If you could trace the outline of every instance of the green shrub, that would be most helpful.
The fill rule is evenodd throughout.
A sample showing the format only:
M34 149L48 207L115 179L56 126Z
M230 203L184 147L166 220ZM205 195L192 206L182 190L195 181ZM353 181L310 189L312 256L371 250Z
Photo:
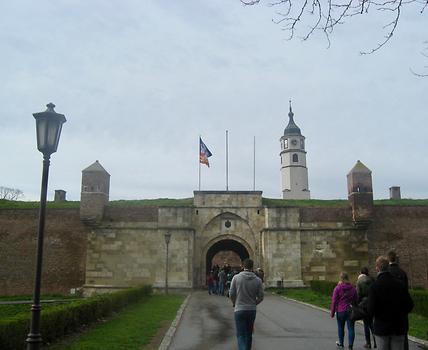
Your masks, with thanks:
M311 281L310 282L310 286L312 290L316 292L324 295L331 296L335 287L337 284L337 282L327 281L313 280Z
M21 315L8 320L0 320L0 348L6 350L12 349L14 350L25 349L25 341L29 332L30 323L29 321L29 317Z
M426 317L428 317L428 291L424 290L411 290L410 293L414 303L414 308L412 312L420 315Z
M82 326L91 324L116 312L124 307L137 301L148 295L152 292L151 286L145 286L126 290L110 294L104 294L85 299L64 304L60 304L53 308L41 312L41 332L44 343L49 343L68 334L79 330ZM30 317L30 312L26 315L19 315L0 321L0 349L5 350L17 350L25 348L25 340L29 331Z

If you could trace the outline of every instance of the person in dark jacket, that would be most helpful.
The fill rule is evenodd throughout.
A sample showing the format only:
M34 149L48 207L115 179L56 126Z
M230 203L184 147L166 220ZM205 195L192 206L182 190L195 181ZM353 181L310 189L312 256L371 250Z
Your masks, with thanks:
M368 305L368 313L374 317L374 332L379 350L403 350L405 335L407 331L407 316L413 307L413 302L407 289L388 271L389 263L388 259L384 256L379 256L376 261L377 278L369 290Z
M398 257L395 251L392 250L388 252L387 256L389 261L389 265L388 270L393 276L396 279L404 285L407 290L409 288L408 279L407 275L405 271L399 267L399 264ZM406 328L405 340L404 341L405 345L404 350L408 350L409 349L408 338L408 318L405 320L407 321Z
M357 279L356 286L358 297L358 304L367 306L367 300L370 288L374 281L374 279L369 275L369 271L367 267L363 267L360 272L361 272ZM373 333L373 318L369 316L364 318L363 319L365 338L366 342L364 346L366 348L371 348L371 333ZM376 342L374 338L374 347L376 347Z
M399 281L404 285L407 290L409 286L408 282L408 278L407 275L405 271L399 267L398 261L398 257L395 251L389 251L387 255L389 262L388 271Z
M347 324L348 334L348 349L352 350L355 336L355 321L351 321L349 317L350 315L349 309L351 305L355 305L357 302L357 292L354 286L349 282L349 278L347 272L341 272L339 282L333 291L330 315L333 318L336 313L339 341L335 342L338 348L343 349L344 345L344 331L345 323Z

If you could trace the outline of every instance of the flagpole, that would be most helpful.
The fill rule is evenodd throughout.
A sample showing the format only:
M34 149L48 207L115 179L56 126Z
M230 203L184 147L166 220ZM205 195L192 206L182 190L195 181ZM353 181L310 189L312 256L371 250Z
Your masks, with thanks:
M200 153L200 149L201 145L200 144L201 137L199 134L199 138L198 153L198 163L199 167L198 176L198 188L200 192L201 190L201 170Z
M254 135L253 144L253 191L255 191L256 173L256 150L255 152L256 146L256 138Z
M226 130L226 191L230 190L227 188L229 188L228 183L228 130Z

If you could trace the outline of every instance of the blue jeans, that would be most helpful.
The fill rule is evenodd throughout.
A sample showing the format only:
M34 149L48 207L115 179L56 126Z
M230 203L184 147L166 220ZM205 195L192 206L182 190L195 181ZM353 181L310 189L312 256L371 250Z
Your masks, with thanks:
M355 336L354 325L355 327L355 322L349 320L349 313L345 311L343 312L336 312L338 332L339 342L343 347L344 341L344 329L345 323L347 324L348 336L348 347L352 349L354 341Z
M223 296L224 294L224 290L225 286L224 282L219 282L218 289L218 294Z
M243 310L234 312L234 316L235 320L236 330L238 345L238 350L250 350L252 345L252 336L255 318L256 318L256 310Z

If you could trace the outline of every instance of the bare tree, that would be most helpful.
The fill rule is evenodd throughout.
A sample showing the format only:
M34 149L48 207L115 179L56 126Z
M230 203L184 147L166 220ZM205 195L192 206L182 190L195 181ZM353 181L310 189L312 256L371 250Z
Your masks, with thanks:
M0 199L13 200L17 200L23 196L23 192L19 189L17 189L6 187L0 186Z
M428 73L422 73L422 72L418 70L416 71L410 68L410 71L415 75L419 77L428 77ZM421 53L421 55L428 59L428 46L427 46ZM427 72L428 70L428 65L424 66L424 68ZM428 43L428 42L425 42L426 45L428 45Z
M286 0L275 0L267 5L278 8L277 15L277 19L273 19L274 23L281 25L283 29L289 33L289 39L295 37L297 29L301 29L303 32L302 40L307 40L313 35L315 31L322 31L330 44L329 38L336 26L342 24L347 20L355 16L359 16L378 11L388 15L388 18L384 24L385 34L376 46L370 50L361 52L361 54L369 54L378 50L386 44L393 36L397 28L403 8L413 4L417 6L418 11L422 14L428 5L428 0L319 0L304 0L300 1ZM261 2L261 0L240 0L243 5L255 5Z

